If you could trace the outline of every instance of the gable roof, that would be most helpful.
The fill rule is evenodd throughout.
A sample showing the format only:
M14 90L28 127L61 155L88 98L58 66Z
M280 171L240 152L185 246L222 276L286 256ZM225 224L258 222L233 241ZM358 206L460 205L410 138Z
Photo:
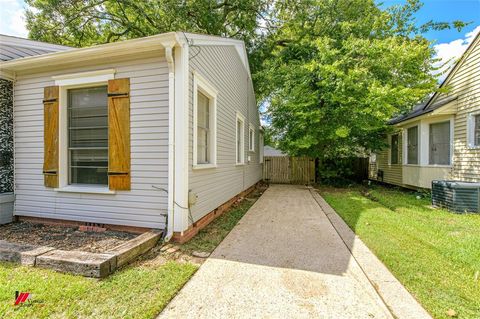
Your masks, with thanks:
M439 87L440 88L441 88L447 85L463 64L467 58L473 50L475 46L480 44L480 31L475 37L468 47L457 62ZM438 98L441 93L437 92L435 92L435 93L429 100L425 106L425 109L430 108L434 101Z
M419 104L414 107L409 113L398 116L392 119L387 123L391 125L400 123L411 119L434 111L448 104L458 98L455 96L449 97L440 101L436 101L442 93L437 91L424 103ZM464 63L466 59L473 50L475 46L480 44L480 31L473 40L449 73L442 83L440 84L439 89L446 86Z
M446 99L430 104L428 108L426 107L429 100L427 102L416 105L411 112L394 118L389 121L388 124L392 125L400 123L420 116L434 111L441 107L442 107L457 99L457 96L453 96Z
M46 43L17 37L0 34L0 61L7 61L26 57L40 55L60 51L64 51L70 49L70 47Z
M209 45L218 45L233 46L238 54L243 64L249 75L250 73L245 45L243 41L234 39L208 35L182 32L170 32L141 38L121 41L81 48L73 48L67 51L44 54L40 56L19 58L11 61L0 62L0 71L9 72L27 71L32 68L41 66L45 67L57 65L60 63L67 63L71 61L79 61L90 60L92 55L96 57L101 56L114 57L134 54L144 52L154 51L169 46L173 47L176 44L186 43L190 45L204 46Z

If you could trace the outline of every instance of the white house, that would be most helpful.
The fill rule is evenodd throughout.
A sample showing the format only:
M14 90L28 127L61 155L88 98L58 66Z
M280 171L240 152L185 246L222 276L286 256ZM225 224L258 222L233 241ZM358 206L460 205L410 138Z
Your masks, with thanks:
M388 183L413 188L431 188L432 180L454 180L470 182L480 182L480 33L475 38L462 56L450 72L440 87L448 88L448 92L437 92L425 103L414 108L411 112L391 120L390 124L396 128L395 133L388 136L389 147L378 154L370 167L370 177Z
M63 222L92 223L113 226L166 229L168 240L174 235L180 240L189 234L197 222L220 206L257 183L262 177L260 124L245 47L242 41L211 36L172 32L144 38L0 62L0 72L14 81L15 215L25 219L58 220Z

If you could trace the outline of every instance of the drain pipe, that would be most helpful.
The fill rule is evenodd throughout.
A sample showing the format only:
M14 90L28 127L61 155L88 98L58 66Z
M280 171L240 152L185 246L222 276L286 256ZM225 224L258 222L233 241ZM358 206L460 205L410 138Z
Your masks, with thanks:
M169 94L168 103L168 109L169 111L168 120L169 125L168 132L168 199L166 225L166 234L164 237L164 242L169 242L173 235L174 207L174 194L175 172L174 168L175 158L175 146L174 142L175 122L175 75L174 70L175 68L173 54L173 44L170 45L165 47L165 55L168 66L168 90Z

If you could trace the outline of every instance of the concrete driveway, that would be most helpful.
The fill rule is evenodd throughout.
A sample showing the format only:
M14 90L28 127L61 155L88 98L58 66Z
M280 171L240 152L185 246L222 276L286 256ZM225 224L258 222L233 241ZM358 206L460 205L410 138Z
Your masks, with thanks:
M161 318L393 318L390 312L353 256L350 251L308 189L302 186L272 185L250 210L161 314Z

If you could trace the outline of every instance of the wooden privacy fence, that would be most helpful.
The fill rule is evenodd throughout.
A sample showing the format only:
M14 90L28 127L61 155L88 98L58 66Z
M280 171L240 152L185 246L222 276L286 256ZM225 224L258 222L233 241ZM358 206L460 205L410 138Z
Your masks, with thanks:
M307 157L265 157L264 162L263 179L270 183L297 184L309 184L315 182L315 160Z

